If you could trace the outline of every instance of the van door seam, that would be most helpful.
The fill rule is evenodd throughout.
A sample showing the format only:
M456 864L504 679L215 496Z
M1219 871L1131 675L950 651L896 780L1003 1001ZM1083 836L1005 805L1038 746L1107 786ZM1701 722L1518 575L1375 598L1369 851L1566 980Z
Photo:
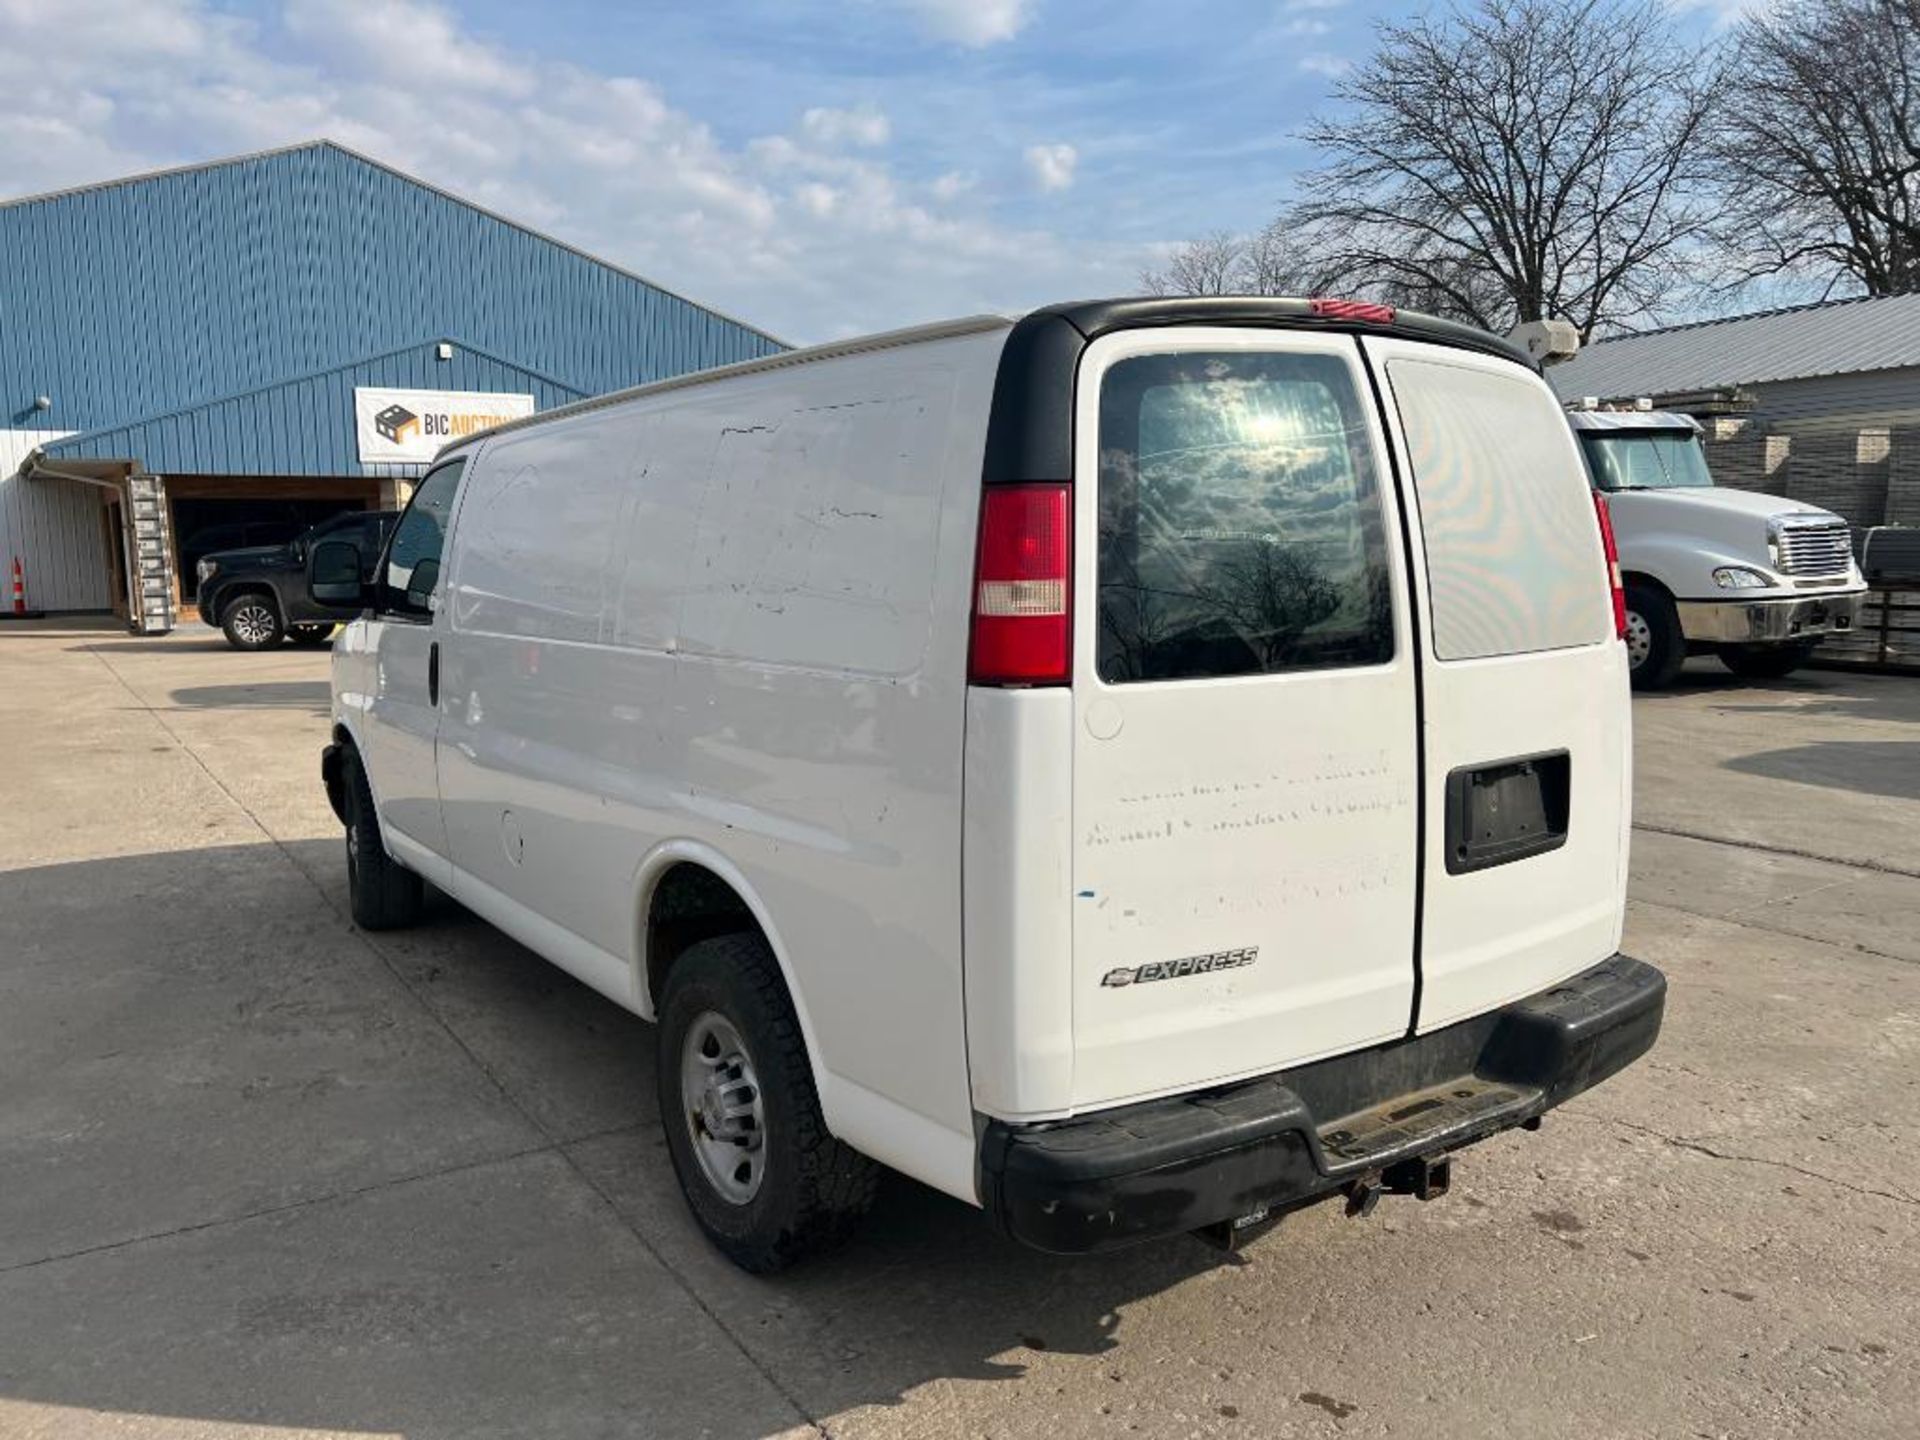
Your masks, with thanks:
M1410 511L1414 502L1410 480L1402 475L1384 393L1366 340L1358 339L1357 346L1375 406L1396 498L1404 573L1414 695L1415 784L1415 858L1411 955L1413 979L1406 1037L1417 1035L1424 990L1423 954L1428 796L1423 635L1414 561Z

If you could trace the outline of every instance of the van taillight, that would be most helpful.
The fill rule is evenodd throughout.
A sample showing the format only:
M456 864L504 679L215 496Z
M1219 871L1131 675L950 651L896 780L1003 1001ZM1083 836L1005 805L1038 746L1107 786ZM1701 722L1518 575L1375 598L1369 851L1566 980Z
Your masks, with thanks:
M1027 484L989 484L984 491L979 531L969 673L969 683L985 685L1064 685L1070 683L1071 637L1071 487L1063 483Z
M1624 590L1615 535L1611 521L1609 504L1605 496L1596 490L1593 497L1609 573L1613 614L1617 638L1624 639L1627 633L1627 615Z

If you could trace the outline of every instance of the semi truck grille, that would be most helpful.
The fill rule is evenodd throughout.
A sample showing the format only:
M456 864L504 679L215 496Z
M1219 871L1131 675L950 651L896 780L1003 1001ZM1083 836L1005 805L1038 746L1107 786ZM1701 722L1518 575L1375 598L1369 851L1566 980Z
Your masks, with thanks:
M1847 570L1851 556L1849 529L1841 520L1801 522L1787 521L1781 524L1778 543L1780 572L1796 576L1844 575Z

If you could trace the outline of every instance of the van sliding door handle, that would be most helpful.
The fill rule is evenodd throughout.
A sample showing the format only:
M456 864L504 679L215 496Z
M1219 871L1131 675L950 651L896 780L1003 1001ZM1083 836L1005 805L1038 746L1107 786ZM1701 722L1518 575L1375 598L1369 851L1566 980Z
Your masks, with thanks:
M437 707L439 683L439 647L437 641L430 643L428 659L428 669L427 682L430 706Z

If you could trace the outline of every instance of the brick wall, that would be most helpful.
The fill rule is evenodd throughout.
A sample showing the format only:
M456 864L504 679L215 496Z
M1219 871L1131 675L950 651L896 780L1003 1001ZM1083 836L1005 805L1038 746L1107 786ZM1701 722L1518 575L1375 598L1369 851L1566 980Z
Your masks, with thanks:
M1729 424L1724 419L1711 422L1705 436L1708 463L1718 485L1776 495L1838 513L1856 528L1892 523L1920 525L1920 426L1782 435L1765 433L1757 423Z

